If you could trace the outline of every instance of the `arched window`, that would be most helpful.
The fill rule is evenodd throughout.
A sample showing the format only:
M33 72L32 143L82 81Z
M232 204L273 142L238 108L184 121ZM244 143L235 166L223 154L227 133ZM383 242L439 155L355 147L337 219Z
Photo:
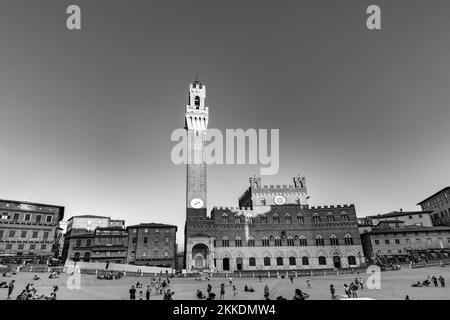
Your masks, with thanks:
M316 212L312 217L313 224L314 223L320 223L321 221L320 217Z
M300 245L301 246L307 246L307 241L304 235L301 235L299 239Z
M292 222L291 216L288 214L286 214L285 217L285 223L291 224Z
M302 258L302 265L309 265L309 258L305 256L303 257Z
M200 106L200 97L199 96L195 96L195 105L197 108L197 110Z
M337 237L335 235L331 235L330 240L330 245L333 246L338 246L339 244Z
M256 259L254 257L250 257L249 260L249 266L256 266Z
M273 223L278 223L276 224L280 223L280 219L278 215L279 214L274 214L272 218L273 219Z
M268 247L269 245L270 247L269 238L265 236L264 238L263 236L262 242L262 246Z
M248 239L247 243L249 247L254 247L255 245L254 239L251 235Z
M347 222L349 221L349 217L347 213L346 212L342 212L341 214L341 218L343 222Z
M235 222L236 223L241 223L241 216L240 215L236 215L234 216Z
M276 237L275 238L275 246L282 246L282 241L280 237L278 236Z
M348 234L347 234L344 239L345 240L345 244L348 245L353 245L353 238Z
M326 265L326 258L324 256L320 256L319 255L318 260L319 265Z
M276 258L277 266L283 266L283 258L282 257L278 257Z
M264 261L264 266L270 266L271 262L270 264L270 257L266 257L262 260Z
M227 238L226 236L222 238L222 246L225 247L229 247L229 241L228 236Z
M238 235L235 239L235 246L238 247L242 247L242 240Z
M335 218L333 214L332 213L328 213L326 217L327 217L328 224L329 223L335 222Z
M229 222L228 218L228 214L224 213L223 215L222 213L222 223L228 223Z
M294 240L290 235L287 239L287 246L294 246Z
M79 261L80 259L80 252L75 252L73 259L75 261Z
M299 213L297 216L297 223L304 223L304 219L303 215Z
M265 199L261 199L261 205L266 205L266 200Z
M324 241L322 237L323 236L317 235L315 239L316 246L324 246Z
M87 239L86 243L86 247L91 247L91 239Z
M348 264L350 265L354 265L358 264L356 262L356 258L353 256L348 256Z
M261 223L263 223L267 224L267 216L263 215L260 216Z
M295 204L300 205L300 199L299 198L295 198Z
M76 243L76 247L81 247L81 239L77 239Z
M295 266L296 264L296 258L294 257L289 257L289 265L291 266Z
M251 216L247 216L246 219L247 223L249 224L253 224L253 217Z

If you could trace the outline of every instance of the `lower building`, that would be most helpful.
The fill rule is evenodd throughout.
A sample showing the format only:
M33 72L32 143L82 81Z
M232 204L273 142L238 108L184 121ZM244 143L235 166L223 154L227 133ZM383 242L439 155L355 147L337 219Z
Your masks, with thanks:
M418 203L419 206L421 206L422 210L428 210L432 211L431 217L434 225L443 225L450 226L450 187L446 187Z
M177 226L157 223L143 223L138 225L128 226L127 263L138 265L157 266L175 268L177 263L177 251L176 238Z
M361 234L361 240L365 257L372 263L382 262L386 264L411 261L416 262L423 260L429 260L446 258L450 257L450 227L442 226L429 227L419 226L408 226L398 227L393 224L384 223L368 232Z
M33 263L46 263L53 257L58 256L58 248L57 237L58 223L63 219L64 213L64 207L54 205L21 201L9 200L0 200L0 264L5 263L21 263L25 261Z
M122 228L123 227L119 226L115 227L98 228L95 230L91 256L91 261L98 262L126 263L127 251L127 230Z

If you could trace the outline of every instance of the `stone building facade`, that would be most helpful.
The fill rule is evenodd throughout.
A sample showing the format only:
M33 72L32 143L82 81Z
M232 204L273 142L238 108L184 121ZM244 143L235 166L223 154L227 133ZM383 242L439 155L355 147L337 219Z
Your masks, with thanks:
M419 206L421 206L422 210L432 211L431 217L432 217L434 225L441 225L450 226L450 187L446 187L418 203Z
M46 263L50 258L58 255L58 245L57 240L58 224L63 219L65 207L61 206L21 201L7 200L0 200L0 259L5 262L14 261L18 262L25 260L37 263Z
M177 264L177 251L176 238L177 226L157 223L141 223L143 224L128 226L127 229L128 234L127 251L127 263L138 265L157 266L175 268Z
M189 88L189 97L185 115L185 128L187 132L187 150L188 158L187 171L185 242L185 262L187 272L207 271L212 272L228 272L239 271L316 269L356 267L360 265L363 255L361 246L355 209L354 205L346 205L310 207L307 202L308 198L305 178L300 176L293 178L293 185L262 185L259 177L251 178L249 187L239 199L239 207L214 207L208 217L207 212L206 165L202 155L205 145L204 137L206 133L209 115L209 108L205 106L206 87L196 80Z

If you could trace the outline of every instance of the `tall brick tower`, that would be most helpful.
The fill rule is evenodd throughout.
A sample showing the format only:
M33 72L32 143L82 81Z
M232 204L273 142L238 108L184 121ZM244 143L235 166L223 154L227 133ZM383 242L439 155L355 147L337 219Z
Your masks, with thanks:
M205 106L206 90L205 86L200 81L196 80L189 86L189 99L185 114L185 128L187 131L188 150L186 206L187 210L186 215L187 221L206 217L207 213L207 172L206 165L203 160L203 152L205 144L206 133L207 129L209 112L208 107Z

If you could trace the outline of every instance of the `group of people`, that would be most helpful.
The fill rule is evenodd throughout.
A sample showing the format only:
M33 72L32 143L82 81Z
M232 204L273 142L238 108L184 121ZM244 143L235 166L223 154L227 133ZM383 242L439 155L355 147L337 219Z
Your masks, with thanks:
M421 282L419 281L416 282L418 283L414 283L410 286L413 287L427 287L431 285L433 282L434 286L435 287L439 287L439 283L441 287L445 287L445 279L444 279L441 274L438 278L435 276L432 277L428 275L427 279Z
M117 279L115 280L122 278L124 275L124 273L122 272L115 273L115 275L111 270L109 273L105 274L99 274L97 275L97 279L106 280L110 280Z
M59 289L57 285L53 286L53 290L50 294L49 296L43 294L39 294L38 295L37 290L34 286L33 283L28 283L25 288L16 298L16 300L56 300L57 296L56 294ZM6 288L8 288L7 300L11 300L12 299L12 295L15 287L15 280L11 280L11 281L7 286ZM36 275L32 278L38 280L40 279ZM1 282L3 288L5 283L6 282Z
M150 300L151 293L154 289L155 295L163 295L163 300L173 300L174 292L170 290L170 280L168 276L167 279L163 280L161 278L157 279L156 278L152 278L150 283L147 287L145 294L145 300ZM139 290L138 296L136 298L137 289L142 289L144 285L140 282L137 282L136 285L132 285L129 290L130 300L144 300L144 294L143 290Z

